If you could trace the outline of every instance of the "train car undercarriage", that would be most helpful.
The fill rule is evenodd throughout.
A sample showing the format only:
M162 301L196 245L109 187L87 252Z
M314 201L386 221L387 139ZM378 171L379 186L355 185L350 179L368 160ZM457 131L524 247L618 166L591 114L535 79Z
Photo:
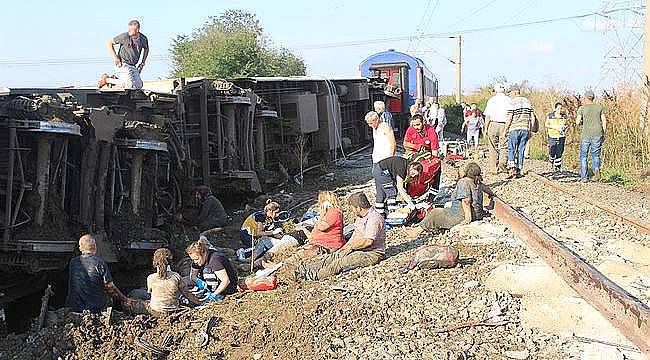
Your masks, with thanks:
M364 145L370 138L362 116L370 108L373 89L365 78L329 80L318 78L250 78L230 80L197 78L164 80L146 83L143 91L83 89L19 89L0 95L0 224L2 231L0 250L0 277L18 273L39 277L63 270L74 251L78 236L88 231L97 234L99 251L106 261L135 267L149 261L147 254L168 242L168 225L176 222L176 215L194 207L193 187L202 184L210 185L216 193L257 193L294 179L300 170L342 157L347 149ZM0 304L24 295L5 280L0 290ZM30 291L41 290L30 286Z

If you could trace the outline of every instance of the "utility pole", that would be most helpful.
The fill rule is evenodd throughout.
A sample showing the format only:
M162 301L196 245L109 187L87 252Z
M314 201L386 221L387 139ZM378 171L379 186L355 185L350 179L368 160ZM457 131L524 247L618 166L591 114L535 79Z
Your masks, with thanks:
M645 32L644 37L643 62L643 71L641 84L642 90L642 94L640 108L640 114L639 125L641 130L647 133L650 132L650 127L647 126L647 122L650 99L650 7L646 6L645 17L645 24L644 28Z
M459 33L456 37L457 43L456 62L455 60L456 68L456 104L460 104L462 100L461 97L462 96L461 91L461 50L462 42L461 35Z

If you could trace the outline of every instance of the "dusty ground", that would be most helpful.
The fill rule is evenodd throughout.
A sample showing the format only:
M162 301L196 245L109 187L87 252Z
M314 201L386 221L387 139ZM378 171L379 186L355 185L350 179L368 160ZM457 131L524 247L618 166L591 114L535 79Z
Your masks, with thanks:
M413 238L403 227L389 230L387 258L376 266L358 270L319 282L297 283L287 276L281 278L282 284L277 290L233 296L222 302L210 305L204 310L187 312L177 317L158 319L140 316L132 318L115 315L111 325L106 325L103 315L73 315L61 310L51 313L47 326L43 331L11 336L0 342L0 359L151 359L151 355L135 343L137 336L159 345L167 335L171 336L169 359L463 359L502 359L509 358L554 359L577 358L574 347L568 338L525 327L521 322L522 298L517 294L511 298L484 286L493 270L504 264L526 265L538 259L528 251L496 220L488 220L486 226L496 228L499 236L490 241L480 241L487 236L459 229L446 234ZM313 194L314 189L325 187L344 197L359 188L372 196L373 191L368 182L368 158L359 157L342 167L328 168L333 176L315 177L305 184L305 190L295 192L285 199L288 204L298 204ZM426 243L453 243L460 249L462 263L454 269L401 271L419 246ZM509 300L504 311L507 324L494 327L481 326L442 331L447 326L483 320L492 305L500 295ZM197 348L193 334L205 326L211 315L220 318L207 348ZM496 187L502 197L536 186L523 179ZM520 202L522 207L534 205L529 191L522 195L513 195L505 199ZM226 233L220 245L236 246L236 233ZM575 221L597 216L590 213Z

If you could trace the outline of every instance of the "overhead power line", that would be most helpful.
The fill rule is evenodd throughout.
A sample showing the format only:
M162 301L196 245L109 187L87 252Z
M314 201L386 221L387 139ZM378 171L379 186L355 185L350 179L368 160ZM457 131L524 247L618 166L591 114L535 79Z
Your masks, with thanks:
M492 31L524 27L556 22L580 19L596 15L605 17L609 14L621 11L642 10L645 6L630 8L631 7L613 9L599 12L593 12L577 15L547 19L525 22L474 28L470 28L454 31L387 37L371 39L305 45L290 47L296 50L302 50L323 49L341 47L347 47L395 42L416 40L420 39L453 38L458 34L468 34L480 32ZM104 57L88 57L86 58L35 59L0 59L0 66L13 67L48 66L65 65L106 64L110 64L110 58ZM173 59L166 55L158 54L149 56L148 61L170 61Z
M409 41L419 39L448 38L453 37L458 34L462 35L479 32L500 30L530 26L585 18L596 15L604 16L614 12L634 10L633 8L619 8L601 12L593 12L570 16L547 19L525 22L474 28L470 28L452 31L411 35L389 37L341 42L336 42L305 45L291 47L294 49L301 50L322 49L338 47L345 47L404 41Z
M497 1L498 0L491 0L486 3L480 7L455 22L444 28L448 29L463 22L464 21L472 17L491 5Z

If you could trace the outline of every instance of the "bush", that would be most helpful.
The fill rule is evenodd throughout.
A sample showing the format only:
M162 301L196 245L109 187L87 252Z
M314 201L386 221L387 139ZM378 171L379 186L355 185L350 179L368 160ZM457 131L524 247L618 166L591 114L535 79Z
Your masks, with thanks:
M209 17L208 21L190 35L179 35L173 42L171 48L173 63L173 69L172 76L177 77L203 76L225 78L255 76L282 76L305 75L306 69L303 60L285 48L273 48L271 41L265 36L256 15L240 10L228 10L219 16Z

